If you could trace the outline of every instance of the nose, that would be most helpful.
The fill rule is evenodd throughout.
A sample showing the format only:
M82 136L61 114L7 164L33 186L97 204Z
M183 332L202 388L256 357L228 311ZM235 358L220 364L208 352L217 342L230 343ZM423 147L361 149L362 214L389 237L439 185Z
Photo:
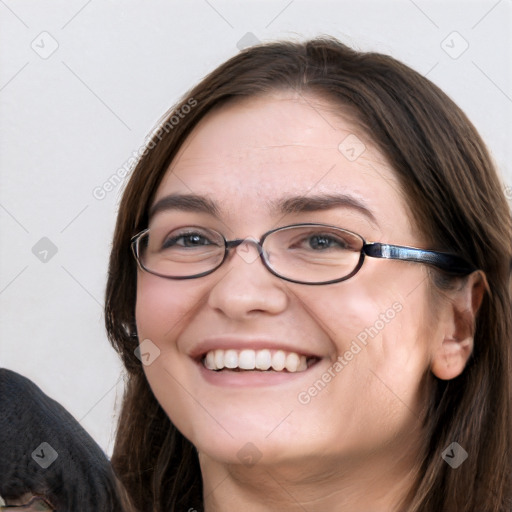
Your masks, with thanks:
M257 313L264 313L275 315L285 310L289 300L286 290L286 283L269 272L265 267L260 257L261 246L253 239L229 241L230 252L217 281L211 289L208 299L209 306L232 319L241 320L251 318Z

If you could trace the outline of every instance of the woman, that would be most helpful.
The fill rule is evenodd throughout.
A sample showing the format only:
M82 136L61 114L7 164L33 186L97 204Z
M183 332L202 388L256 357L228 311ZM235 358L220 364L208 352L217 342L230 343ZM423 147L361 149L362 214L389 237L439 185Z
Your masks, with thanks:
M389 56L354 51L334 39L322 38L302 43L280 42L248 48L212 72L178 104L152 136L124 191L114 237L106 295L106 324L110 340L122 357L128 376L112 463L139 510L435 511L510 511L511 437L511 301L512 221L501 185L483 142L461 110L431 82Z

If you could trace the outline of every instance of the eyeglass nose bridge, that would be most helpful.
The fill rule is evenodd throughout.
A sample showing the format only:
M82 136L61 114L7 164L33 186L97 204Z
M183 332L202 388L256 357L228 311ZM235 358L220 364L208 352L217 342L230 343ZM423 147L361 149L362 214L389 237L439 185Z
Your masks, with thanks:
M236 239L225 242L226 252L228 252L232 249L236 249L237 248L245 243L255 245L257 249L256 255L247 249L243 250L243 249L236 251L239 256L247 263L252 263L258 259L258 258L262 258L263 262L266 267L266 262L264 256L264 250L261 241L256 239L252 237L248 237L244 239Z

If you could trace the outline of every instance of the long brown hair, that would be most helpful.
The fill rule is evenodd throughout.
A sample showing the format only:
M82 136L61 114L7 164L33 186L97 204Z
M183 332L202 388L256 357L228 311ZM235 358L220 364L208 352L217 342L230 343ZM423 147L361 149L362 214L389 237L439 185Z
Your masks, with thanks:
M213 108L233 99L261 95L280 88L327 98L332 106L351 115L387 158L399 180L418 229L435 249L460 254L486 274L490 292L485 296L477 318L474 351L462 375L446 382L430 376L432 386L424 428L427 447L422 457L422 472L407 501L408 512L470 511L499 512L511 511L511 487L512 305L511 300L512 220L503 188L484 143L464 113L434 84L394 58L376 53L358 52L327 36L304 42L276 42L255 46L242 51L208 75L167 114L162 127L155 131L133 172L122 197L113 242L106 293L105 318L109 339L121 356L127 371L126 387L112 461L117 474L127 488L137 509L158 511L203 510L201 477L197 454L192 444L175 428L153 396L134 351L138 344L135 320L136 265L130 250L130 237L147 226L149 205L161 180L181 145L202 117ZM468 459L455 471L441 458L442 451L455 440L470 453ZM450 281L435 273L432 280L434 290L448 286Z

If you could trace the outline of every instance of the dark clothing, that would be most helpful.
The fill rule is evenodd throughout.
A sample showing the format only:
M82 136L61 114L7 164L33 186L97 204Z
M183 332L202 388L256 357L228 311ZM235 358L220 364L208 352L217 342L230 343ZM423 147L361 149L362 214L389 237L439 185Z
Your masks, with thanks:
M117 495L115 478L109 460L99 446L64 407L46 395L30 380L12 371L0 368L0 497L13 499L18 498L28 492L47 496L59 512L122 511Z

